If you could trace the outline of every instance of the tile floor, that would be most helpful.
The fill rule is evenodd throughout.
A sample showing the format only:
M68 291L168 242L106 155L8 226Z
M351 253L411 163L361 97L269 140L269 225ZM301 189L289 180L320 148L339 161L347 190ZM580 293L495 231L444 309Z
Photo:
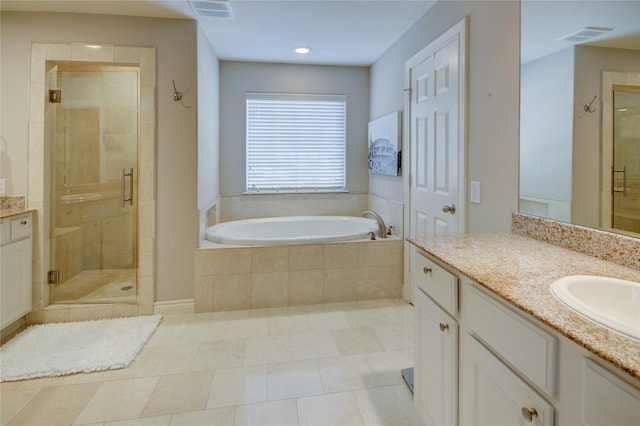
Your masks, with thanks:
M125 369L0 384L1 425L314 425L421 425L408 388L401 379L400 370L413 365L413 308L401 300L386 300L305 306L301 307L165 316L161 324L132 365Z

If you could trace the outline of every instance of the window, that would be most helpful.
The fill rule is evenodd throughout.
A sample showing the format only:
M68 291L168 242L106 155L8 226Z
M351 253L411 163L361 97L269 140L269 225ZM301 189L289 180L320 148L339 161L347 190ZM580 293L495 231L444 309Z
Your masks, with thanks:
M320 95L264 94L251 93L246 95L247 115L246 192L344 191L346 187L345 181L346 147L346 95Z

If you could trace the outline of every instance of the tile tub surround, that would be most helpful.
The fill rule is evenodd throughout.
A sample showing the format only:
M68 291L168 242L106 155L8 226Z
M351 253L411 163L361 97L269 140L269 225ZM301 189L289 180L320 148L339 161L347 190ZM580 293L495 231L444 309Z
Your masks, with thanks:
M196 312L207 312L237 310L253 308L278 307L401 297L403 277L402 240L396 236L383 240L363 240L354 242L266 247L239 247L210 244L208 248L197 249L195 259L195 300Z
M512 232L545 242L576 251L608 261L632 268L640 270L640 238L634 238L629 236L601 230L519 213L513 213L512 218Z
M640 282L640 271L602 260L580 253L513 233L492 234L469 234L454 236L442 236L410 240L410 242L447 265L451 266L509 303L538 319L596 355L626 372L633 377L640 378L640 342L611 331L575 313L556 299L550 291L551 282L564 276L578 274L606 276Z

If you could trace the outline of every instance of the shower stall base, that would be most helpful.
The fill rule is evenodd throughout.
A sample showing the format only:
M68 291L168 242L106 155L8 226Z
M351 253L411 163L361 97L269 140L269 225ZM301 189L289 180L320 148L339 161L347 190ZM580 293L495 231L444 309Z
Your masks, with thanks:
M53 293L52 302L72 304L73 303L136 303L137 299L136 278L136 269L110 269L106 270L91 270L83 271L64 283L57 285L51 289Z

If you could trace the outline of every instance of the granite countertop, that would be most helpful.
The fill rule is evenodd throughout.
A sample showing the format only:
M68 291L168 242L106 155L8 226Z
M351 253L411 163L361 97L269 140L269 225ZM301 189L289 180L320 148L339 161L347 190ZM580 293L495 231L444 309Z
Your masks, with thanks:
M640 342L616 333L581 316L558 301L551 292L550 285L553 281L564 276L580 274L606 276L640 282L640 271L609 262L513 233L495 233L491 234L470 234L409 239L411 243L480 284L501 298L536 318L598 356L626 372L633 377L640 378Z
M0 219L15 216L26 213L27 213L33 210L32 209L28 209L21 207L16 207L14 208L0 209Z

